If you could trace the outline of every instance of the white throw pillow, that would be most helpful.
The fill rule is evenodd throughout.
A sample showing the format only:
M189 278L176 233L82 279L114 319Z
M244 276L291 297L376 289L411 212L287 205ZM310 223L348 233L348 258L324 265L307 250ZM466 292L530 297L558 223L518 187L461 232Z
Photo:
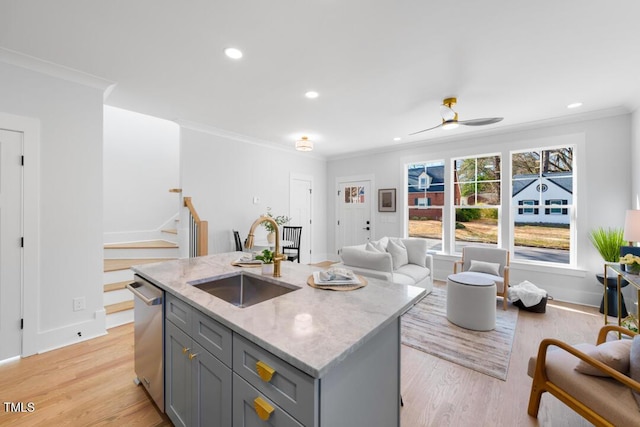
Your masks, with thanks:
M629 371L630 361L630 355L632 340L628 339L623 339L619 340L609 341L596 346L590 346L583 350L584 353L612 368L620 372L625 374ZM610 376L582 360L580 360L574 369L581 373L589 375L606 377Z
M384 237L382 239L375 241L371 241L367 243L370 243L377 251L382 252L386 252L386 250L388 243L388 238Z
M375 244L371 242L367 242L365 246L365 250L373 252L383 253L386 252L384 248L383 249L379 243L380 242L375 242Z
M473 272L477 272L489 274L497 276L500 276L499 271L500 267L500 263L494 263L475 260L471 260L469 270L467 271Z
M395 239L390 239L387 245L387 251L391 254L393 266L393 269L396 270L404 265L408 264L408 255L407 250L403 243L399 240Z

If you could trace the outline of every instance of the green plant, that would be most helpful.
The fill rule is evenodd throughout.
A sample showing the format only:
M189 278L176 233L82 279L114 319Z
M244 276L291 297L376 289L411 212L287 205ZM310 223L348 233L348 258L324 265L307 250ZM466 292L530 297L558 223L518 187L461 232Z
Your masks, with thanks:
M466 208L457 208L456 211L456 221L461 222L467 222L480 219L481 217L481 213L480 209Z
M257 255L256 254L255 259L262 261L266 264L270 264L273 263L274 252L268 249L264 249L261 253L261 255Z
M589 238L591 242L601 255L605 262L618 262L620 258L620 247L626 243L623 237L623 228L610 228L598 227L598 228L591 230L589 234Z
M284 215L274 216L271 212L271 208L267 206L267 212L265 216L272 218L279 226L287 223L292 219L289 217ZM275 231L275 229L272 223L266 221L262 223L263 227L270 233Z

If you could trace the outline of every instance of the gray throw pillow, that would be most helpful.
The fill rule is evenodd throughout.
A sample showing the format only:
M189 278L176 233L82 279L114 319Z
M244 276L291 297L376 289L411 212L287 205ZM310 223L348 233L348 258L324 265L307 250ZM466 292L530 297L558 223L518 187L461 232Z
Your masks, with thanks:
M637 382L640 382L640 335L636 335L633 339L630 351L630 367L629 374L630 378ZM633 390L632 391L635 399L639 409L640 409L640 393Z
M620 340L608 341L596 346L591 345L583 350L583 352L610 367L624 374L629 373L630 361L630 353L632 341L628 339L622 339ZM581 359L576 366L575 370L581 373L594 376L610 376L596 368Z
M489 274L496 276L500 276L499 271L500 267L500 263L494 263L475 260L471 260L469 270L467 271L473 272L477 272Z

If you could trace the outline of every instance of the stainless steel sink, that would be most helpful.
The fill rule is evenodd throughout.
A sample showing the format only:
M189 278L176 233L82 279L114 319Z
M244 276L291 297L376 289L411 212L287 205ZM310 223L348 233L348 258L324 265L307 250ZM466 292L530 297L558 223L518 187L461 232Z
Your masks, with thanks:
M274 283L258 277L242 273L236 275L219 279L205 279L196 281L188 282L190 285L241 308L245 308L299 289L299 287L282 283Z

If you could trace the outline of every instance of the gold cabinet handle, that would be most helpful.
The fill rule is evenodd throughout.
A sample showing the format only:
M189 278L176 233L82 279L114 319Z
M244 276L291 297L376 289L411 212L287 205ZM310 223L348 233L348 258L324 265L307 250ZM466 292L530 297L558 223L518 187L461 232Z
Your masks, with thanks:
M263 399L261 397L257 397L254 401L254 407L257 414L261 420L265 421L269 419L271 414L274 412L274 407L272 406Z
M186 354L189 350L190 352L190 348L183 347L182 352L184 354Z
M258 361L257 363L256 361L256 369L260 377L263 381L268 382L272 379L273 375L276 371L268 365L262 361Z
M190 353L188 357L189 357L189 360L192 360L197 357L199 353Z

